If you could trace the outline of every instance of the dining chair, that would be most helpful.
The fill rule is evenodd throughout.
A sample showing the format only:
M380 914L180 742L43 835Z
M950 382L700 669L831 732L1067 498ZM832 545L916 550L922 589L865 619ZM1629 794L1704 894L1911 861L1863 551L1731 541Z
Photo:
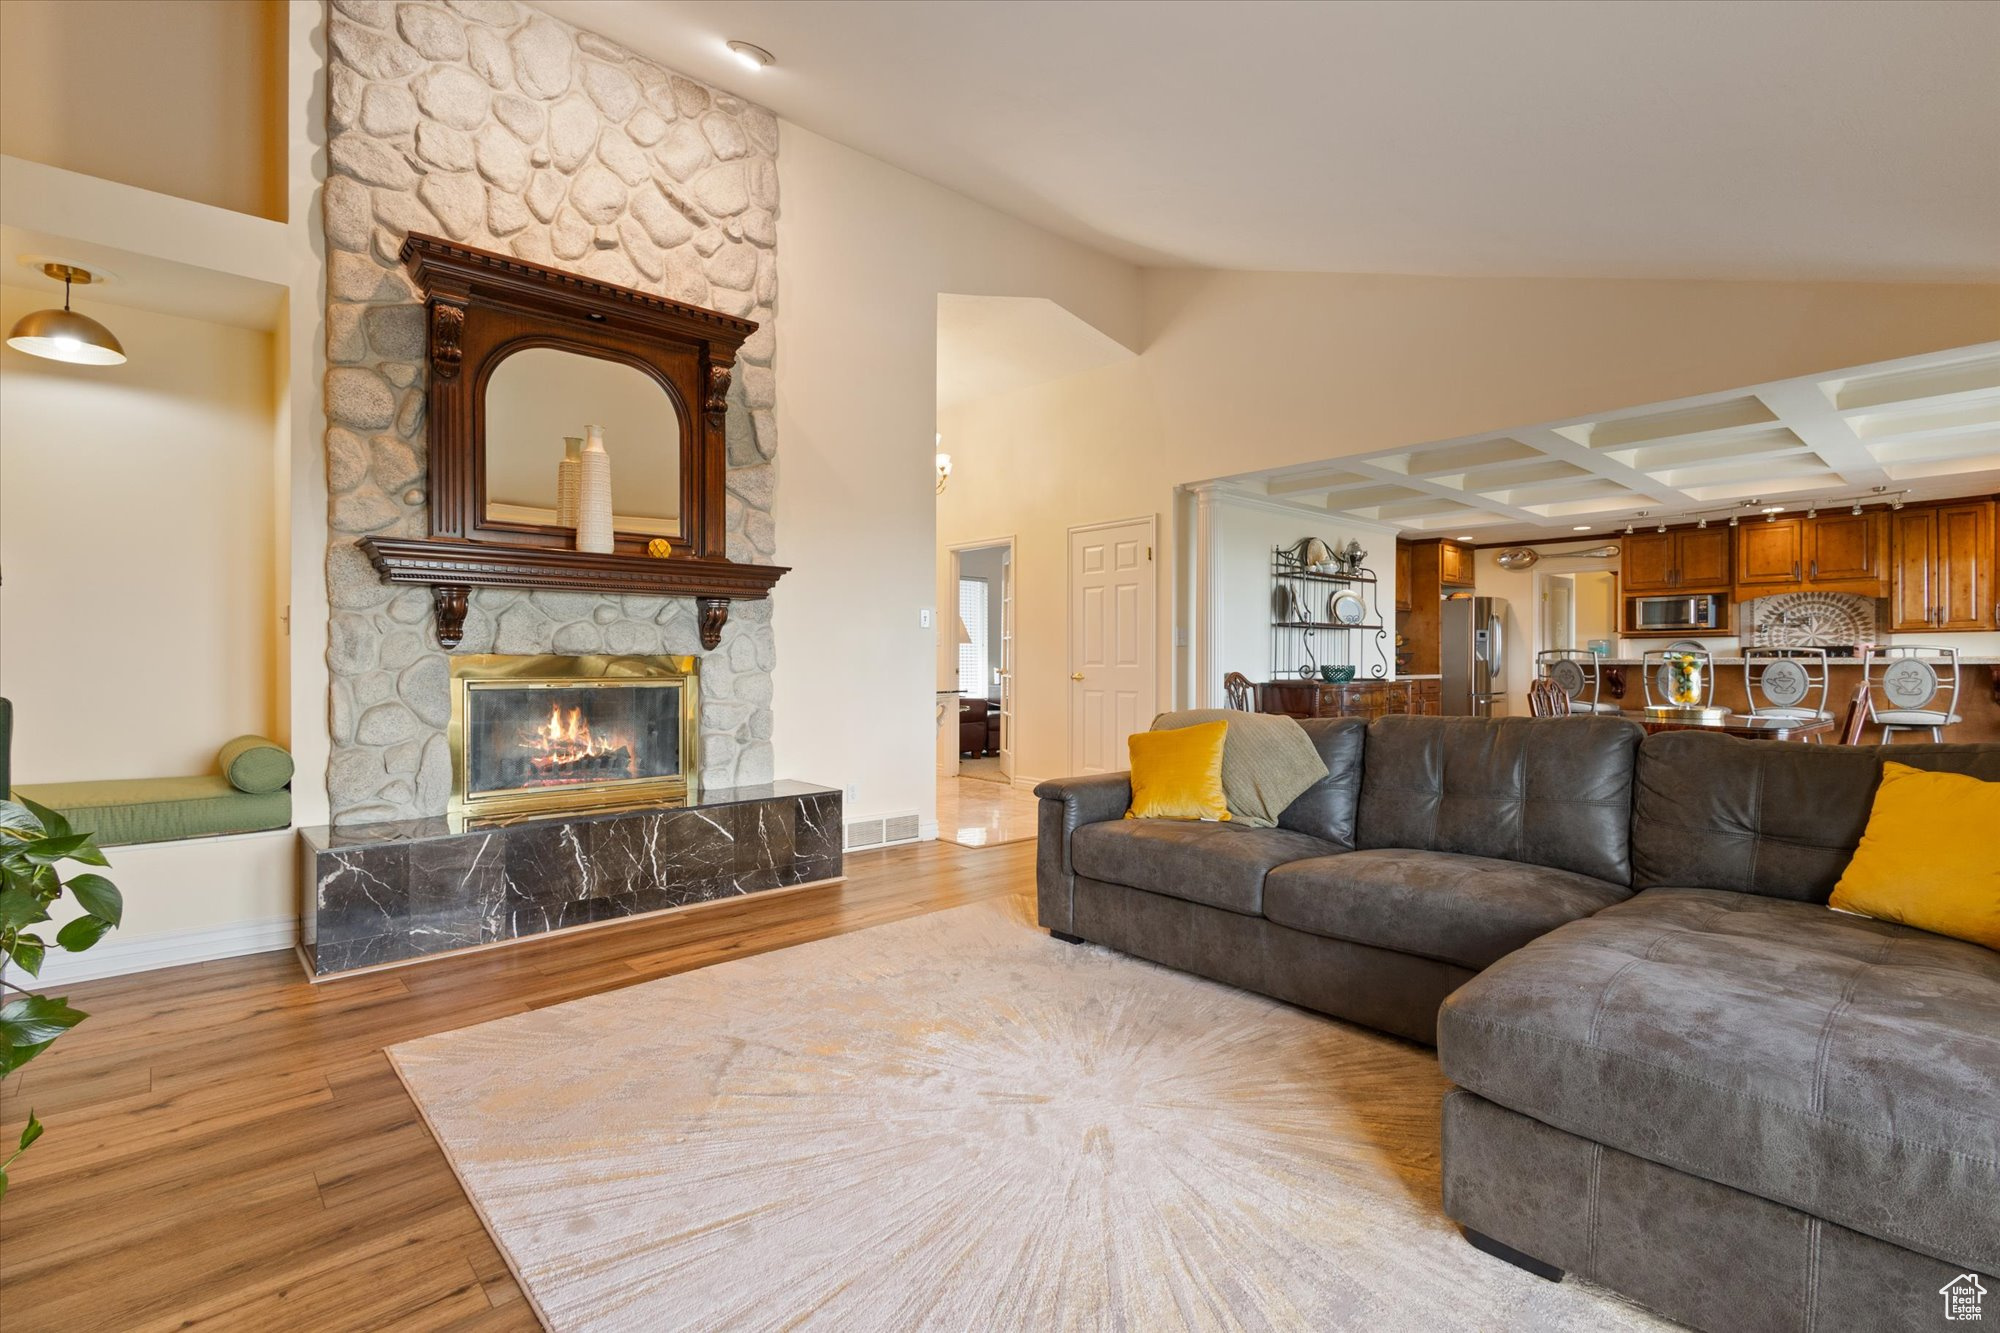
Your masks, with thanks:
M1528 692L1531 715L1538 718L1570 716L1572 710L1572 700L1560 681L1552 677L1542 676L1531 681Z
M1828 658L1825 648L1754 646L1743 649L1745 695L1751 716L1797 720L1832 721L1832 714L1826 709L1829 683Z
M1860 744L1863 732L1870 718L1869 684L1864 680L1857 685L1848 707L1841 731L1840 744L1852 746Z
M1693 706L1707 707L1712 705L1715 685L1712 655L1705 649L1652 649L1641 653L1642 685L1647 706L1668 706L1674 704L1668 687L1669 659L1689 655L1697 660L1700 679L1699 698Z
M1225 675L1223 682L1227 708L1238 711L1255 712L1253 702L1254 686L1247 676L1240 672L1232 671Z
M1617 702L1602 700L1602 670L1598 655L1584 649L1544 649L1535 654L1536 677L1553 680L1561 688L1569 703L1566 714L1619 714L1622 710Z
M1964 720L1956 711L1960 678L1959 651L1954 647L1903 644L1871 647L1864 661L1864 683L1869 687L1872 718L1882 726L1882 744L1892 744L1894 734L1901 732L1928 732L1933 742L1941 742L1943 729Z

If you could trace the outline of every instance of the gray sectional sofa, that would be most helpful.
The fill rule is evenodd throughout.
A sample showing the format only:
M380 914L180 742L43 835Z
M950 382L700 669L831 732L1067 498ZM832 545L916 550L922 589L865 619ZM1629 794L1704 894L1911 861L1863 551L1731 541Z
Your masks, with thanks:
M1943 1316L1940 1288L1960 1274L2000 1275L2000 954L1976 945L1832 911L1823 906L1864 830L1885 752L1877 748L1802 746L1681 732L1649 737L1624 719L1391 719L1304 722L1330 772L1270 829L1123 820L1130 788L1123 774L1043 783L1037 868L1039 921L1061 938L1094 942L1438 1047L1442 1069L1457 1086L1443 1106L1444 1209L1482 1249L1548 1277L1577 1272L1700 1328L1814 1330L1930 1327ZM1896 746L1896 761L2000 781L2000 745Z

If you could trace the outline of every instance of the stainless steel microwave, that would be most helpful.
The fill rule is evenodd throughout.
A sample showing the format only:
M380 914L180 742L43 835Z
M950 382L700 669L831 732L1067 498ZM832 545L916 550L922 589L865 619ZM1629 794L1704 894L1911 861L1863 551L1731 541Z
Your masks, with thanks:
M1722 627L1726 601L1721 595L1695 595L1635 597L1627 599L1627 634L1638 636L1655 631L1716 631Z

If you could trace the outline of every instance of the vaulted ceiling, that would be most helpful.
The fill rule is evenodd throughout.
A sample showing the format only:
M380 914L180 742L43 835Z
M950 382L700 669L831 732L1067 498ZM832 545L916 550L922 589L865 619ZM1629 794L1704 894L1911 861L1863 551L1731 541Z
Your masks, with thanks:
M1943 280L2000 279L2000 4L1929 0L1774 3L1698 0L1595 4L1558 0L1351 0L1345 3L1261 3L1256 0L951 0L544 0L544 9L772 108L785 118L1042 226L1141 263L1264 270L1568 276ZM779 63L751 73L723 49L730 37L768 47Z
M1232 486L1286 502L1427 533L1488 541L1535 540L1701 516L1727 522L1728 516L1898 498L1920 499L2000 490L2000 342L1607 414L1228 478Z

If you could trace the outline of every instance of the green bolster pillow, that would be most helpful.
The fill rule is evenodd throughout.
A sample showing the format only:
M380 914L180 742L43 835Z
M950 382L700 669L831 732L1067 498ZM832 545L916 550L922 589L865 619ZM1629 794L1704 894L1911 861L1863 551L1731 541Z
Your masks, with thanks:
M253 735L243 735L225 744L219 753L218 762L223 774L238 791L254 794L273 793L285 787L294 775L294 761L286 750L269 739Z

